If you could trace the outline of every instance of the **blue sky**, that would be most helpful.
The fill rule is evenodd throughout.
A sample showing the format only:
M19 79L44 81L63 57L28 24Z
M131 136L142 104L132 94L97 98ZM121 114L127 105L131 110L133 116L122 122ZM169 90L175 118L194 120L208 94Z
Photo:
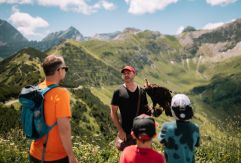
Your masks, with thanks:
M209 29L217 27L225 23L228 23L241 17L241 0L0 0L0 19L6 20L16 28L29 40L40 40L45 37L48 33L67 29L68 27L73 26L81 32L85 36L92 36L98 33L109 33L117 31L121 31L127 27L133 27L143 30L147 29L160 32L164 34L169 34L174 35L179 33L185 26L192 26L198 29Z

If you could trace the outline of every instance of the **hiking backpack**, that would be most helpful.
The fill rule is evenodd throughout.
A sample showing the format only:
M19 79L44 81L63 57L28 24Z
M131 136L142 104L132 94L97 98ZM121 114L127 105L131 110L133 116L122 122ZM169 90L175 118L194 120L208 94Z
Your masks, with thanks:
M44 114L44 95L49 91L54 88L59 86L57 84L53 84L44 89L41 89L37 86L32 86L32 85L24 87L21 91L19 95L19 101L21 104L21 121L24 133L25 133L26 137L35 140L42 138L46 134L48 138L48 133L56 124L57 126L57 122L54 124L50 126L47 125L45 121Z

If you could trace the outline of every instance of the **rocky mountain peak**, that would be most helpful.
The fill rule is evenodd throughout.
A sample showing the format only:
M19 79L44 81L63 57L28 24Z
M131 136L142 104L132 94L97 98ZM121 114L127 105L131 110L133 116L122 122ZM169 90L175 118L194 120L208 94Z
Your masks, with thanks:
M111 40L117 36L117 35L121 33L120 31L115 31L117 32L109 33L103 33L95 34L91 39L106 40Z
M28 40L15 28L9 23L7 21L3 20L0 19L0 46L4 45L8 43L15 42L27 42Z
M133 33L134 34L140 32L141 30L136 28L128 27L124 29L123 32L124 33Z
M133 34L137 34L137 33L141 32L141 30L136 28L135 28L128 27L124 29L123 32L119 33L114 39L115 40L122 40L126 39L129 35Z
M56 41L60 41L64 39L73 39L77 41L81 41L85 39L84 38L82 34L75 28L72 26L70 26L67 30L63 31L62 31L51 33L45 37L42 41L44 42L49 41L47 42Z

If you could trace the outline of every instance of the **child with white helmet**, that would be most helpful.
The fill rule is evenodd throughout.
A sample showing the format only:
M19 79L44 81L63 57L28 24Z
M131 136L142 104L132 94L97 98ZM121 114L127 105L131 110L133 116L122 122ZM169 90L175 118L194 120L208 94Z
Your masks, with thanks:
M164 145L164 152L166 160L167 163L191 163L195 162L195 159L194 148L200 145L200 138L199 127L195 124L190 121L192 119L193 115L193 111L190 100L186 95L182 94L178 94L174 96L173 97L171 103L171 110L173 115L176 119L176 120L172 122L168 122L164 123L162 127L158 138L159 138L160 143Z

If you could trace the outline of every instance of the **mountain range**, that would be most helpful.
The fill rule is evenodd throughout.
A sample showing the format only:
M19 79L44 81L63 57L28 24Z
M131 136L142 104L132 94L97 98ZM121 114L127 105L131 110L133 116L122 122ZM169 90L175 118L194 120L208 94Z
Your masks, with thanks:
M235 58L239 61L241 53L241 19L237 20L212 30L197 30L189 25L181 34L174 36L161 34L160 32L147 30L143 31L133 28L126 28L125 30L112 33L98 34L90 38L84 37L78 30L73 27L66 29L68 30L51 33L39 42L35 41L28 41L25 37L6 21L0 19L0 56L4 59L0 65L2 70L6 70L0 73L0 83L9 86L15 83L20 87L25 84L26 78L22 75L13 81L8 78L12 74L10 71L21 74L30 68L21 68L30 66L40 73L40 65L41 59L45 54L56 53L63 54L73 73L65 80L65 85L71 87L77 87L80 85L99 86L104 85L111 85L119 83L118 72L121 67L126 64L134 65L141 74L143 78L148 73L148 77L155 82L160 78L164 78L160 83L169 85L176 89L175 78L180 76L179 83L190 90L200 84L200 80L203 82L209 82L212 77L218 74L209 70L209 66L224 63L230 58ZM189 72L198 75L189 83L196 83L190 87L188 84L191 76L175 74L176 70L171 69L177 66L183 66L183 73ZM29 55L27 58L38 57L37 62L22 62L27 60L25 55ZM33 82L37 80L33 77ZM34 75L38 79L38 75ZM24 81L21 85L21 80Z
M51 33L44 38L40 41L29 41L16 29L10 24L6 21L2 20L0 20L0 56L1 58L5 58L10 56L19 50L26 47L31 47L39 50L43 52L44 51L66 40L67 39L73 39L77 41L81 41L85 39L84 38L83 36L78 30L71 26L67 29L68 30Z
M0 39L0 44L1 46L5 45L9 43L18 42L27 42L28 40L16 29L10 24L6 21L0 19L0 34L1 32Z
M174 90L181 91L189 91L194 90L193 92L207 95L206 91L200 91L199 86L203 89L205 84L211 84L205 87L211 92L215 90L217 79L224 81L231 79L239 81L239 77L240 73L238 64L240 61L241 51L240 53L241 44L240 40L241 19L235 21L220 27L213 30L197 30L190 27L178 36L173 36L161 34L160 32L147 30L143 31L133 28L127 28L123 31L114 33L97 35L92 38L87 39L77 30L73 27L68 28L66 31L62 31L49 34L41 42L29 42L15 29L5 21L1 27L10 32L15 31L15 37L19 37L19 41L25 45L33 45L21 50L0 62L0 67L2 71L0 74L0 84L4 85L3 89L9 88L11 90L11 86L15 84L16 88L9 92L2 90L3 100L12 95L16 95L20 88L28 82L33 83L38 82L40 76L43 76L40 66L42 59L46 54L55 53L63 55L72 72L68 74L64 85L71 88L79 87L79 85L95 87L104 86L115 85L121 82L119 75L119 70L123 65L128 64L134 65L138 71L139 82L145 78L147 78L152 81L170 87ZM5 45L13 44L14 38L2 37L1 42ZM224 64L222 67L228 69L219 73L220 70L212 71L216 65L220 64ZM232 97L240 93L240 89L236 89L237 92ZM227 62L230 57L233 62ZM235 67L231 64L238 62ZM31 79L27 78L32 75ZM234 108L237 108L235 103ZM228 91L227 94L232 93Z
M199 55L224 56L237 55L241 48L240 39L241 41L241 35L240 31L241 23L241 18L233 22L228 23L218 28L211 30L197 30L193 27L189 26L180 34L176 36L176 37L183 48L193 55ZM111 33L103 33L97 34L92 37L85 37L75 28L71 26L67 30L51 33L49 34L40 41L28 41L21 33L5 20L0 20L0 33L1 31L0 40L0 57L5 58L11 55L21 49L25 47L30 47L35 48L43 52L64 41L68 39L72 39L77 41L98 40L116 40L125 39L130 34L136 34L142 30L131 28L126 28L121 32L119 31ZM160 36L160 32L155 32L158 33Z
M82 41L92 39L107 40L118 39L118 37L124 37L126 33L134 32L139 31L136 29L128 28L123 31L123 33L121 32L108 33L98 34L92 37L85 37L75 28L71 26L67 29L63 31L55 32L49 34L40 41L29 41L16 29L10 24L6 21L0 19L0 59L2 58L3 59L8 57L12 55L19 50L26 47L31 47L39 50L43 52L48 49L49 49L58 44L68 39L72 39L78 41Z
M5 125L0 126L0 148L5 150L0 150L0 163L4 159L19 160L20 156L26 162L26 153L22 153L23 149L27 151L26 141L21 134L19 120L19 105L16 100L22 87L31 84L36 84L45 79L41 66L44 57L50 54L58 54L63 56L69 68L66 78L62 85L68 88L71 94L72 121L73 139L75 149L79 148L79 156L83 162L111 162L117 162L119 155L110 142L116 134L109 116L109 106L113 91L122 83L120 69L127 64L133 65L137 70L136 82L142 86L147 78L149 82L163 86L171 90L173 94L184 93L190 96L195 113L193 120L199 124L203 142L197 153L197 159L201 162L237 162L241 158L236 146L240 147L240 138L241 110L241 85L241 18L212 30L198 30L190 26L177 36L166 35L156 31L146 30L142 31L134 28L127 28L122 31L98 34L92 37L85 37L75 28L71 27L66 30L52 33L40 41L29 41L19 32L5 21L1 20L0 27L0 56L2 60L0 64L0 123ZM160 123L169 120L168 116L163 115L155 120ZM8 142L15 142L14 151ZM98 152L93 158L93 149ZM229 154L220 154L220 151ZM90 157L85 157L88 152ZM235 130L239 134L233 134ZM216 125L221 122L222 126ZM236 128L232 129L234 124Z
M234 55L239 55L241 48L241 43L240 45L241 37L241 30L240 32L241 24L241 19L239 19L233 22L229 23L228 23L218 28L211 30L198 30L190 32L185 32L178 36L178 38L180 42L184 47L186 49L191 53L197 55L206 56L204 55L214 56L221 55L225 56Z

